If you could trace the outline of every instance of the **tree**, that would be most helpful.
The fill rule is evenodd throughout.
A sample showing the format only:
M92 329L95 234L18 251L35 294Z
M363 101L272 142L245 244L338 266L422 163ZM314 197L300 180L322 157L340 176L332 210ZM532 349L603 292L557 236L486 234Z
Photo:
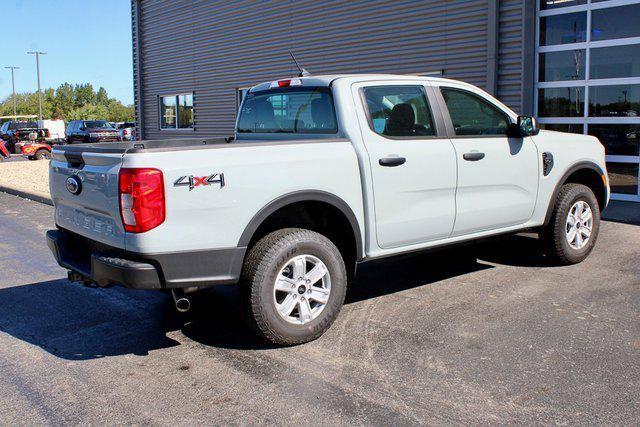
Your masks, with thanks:
M48 118L68 120L79 119L89 119L115 121L134 121L134 116L133 106L126 106L114 98L109 98L107 91L101 86L96 94L91 84L77 84L63 83L56 89L51 88L43 90L43 118ZM16 95L17 107L18 114L27 115L38 115L38 93L34 93L21 93ZM9 96L0 102L0 115L13 115L13 98Z
M96 104L99 105L107 105L109 102L109 98L106 90L102 87L100 87L96 95Z
M91 84L87 82L87 84L76 85L75 90L75 107L79 108L88 104L95 105L96 101L96 95Z

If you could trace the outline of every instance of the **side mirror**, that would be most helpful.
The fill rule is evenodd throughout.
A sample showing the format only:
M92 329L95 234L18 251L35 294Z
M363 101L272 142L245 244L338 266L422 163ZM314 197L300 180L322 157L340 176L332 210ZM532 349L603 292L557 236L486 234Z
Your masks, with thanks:
M526 116L518 116L517 123L512 123L508 126L507 131L507 136L511 137L522 138L528 136L532 136L538 134L540 130L537 121L534 117Z

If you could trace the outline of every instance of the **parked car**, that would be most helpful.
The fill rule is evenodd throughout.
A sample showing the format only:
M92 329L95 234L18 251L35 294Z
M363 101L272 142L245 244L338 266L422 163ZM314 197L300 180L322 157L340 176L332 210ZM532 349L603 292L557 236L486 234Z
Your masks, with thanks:
M66 140L68 144L103 142L113 142L122 140L117 130L109 122L102 120L73 120L69 122L66 132Z
M190 308L189 292L214 285L237 284L241 305L250 326L265 340L285 346L313 340L329 329L343 305L348 279L356 273L357 263L527 230L540 233L551 260L561 264L579 263L590 254L598 237L601 210L607 206L610 194L603 147L596 137L540 130L532 117L520 116L488 94L472 85L452 80L414 76L354 75L286 79L259 84L248 91L240 108L234 140L181 139L130 143L54 147L50 170L50 192L55 205L56 230L47 231L47 241L58 263L70 271L70 280L107 286L118 284L132 288L164 290L172 294L179 312Z
M4 123L0 129L0 136L6 143L6 148L13 153L20 153L19 148L16 150L16 144L20 139L22 137L32 131L36 131L39 129L37 123L32 121L10 121Z
M51 158L52 146L46 143L42 142L35 142L22 145L21 150L23 155L27 157L30 160L47 160Z
M118 130L123 141L129 141L135 139L135 123L131 122L118 122L114 127Z

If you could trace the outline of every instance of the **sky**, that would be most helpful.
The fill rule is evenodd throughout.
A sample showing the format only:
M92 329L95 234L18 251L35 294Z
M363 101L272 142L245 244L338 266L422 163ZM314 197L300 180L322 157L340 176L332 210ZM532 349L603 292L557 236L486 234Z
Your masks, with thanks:
M43 89L51 87L56 88L63 83L91 83L96 91L102 85L110 96L128 104L133 104L133 85L131 23L131 1L127 0L1 0L2 28L0 32L0 101L12 94L11 73L5 66L17 66L21 69L15 70L16 92L31 92L37 90L36 60L34 55L27 55L27 51L44 51L48 54L40 56L41 85Z

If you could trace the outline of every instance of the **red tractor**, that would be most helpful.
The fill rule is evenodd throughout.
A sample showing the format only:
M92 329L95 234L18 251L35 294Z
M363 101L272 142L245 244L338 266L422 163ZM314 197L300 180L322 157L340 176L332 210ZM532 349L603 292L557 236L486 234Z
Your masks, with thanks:
M10 157L10 155L8 151L5 146L4 141L0 140L0 162L1 162Z
M49 144L42 142L32 142L21 146L21 148L23 155L28 157L29 160L47 160L51 158L51 152L52 148Z

